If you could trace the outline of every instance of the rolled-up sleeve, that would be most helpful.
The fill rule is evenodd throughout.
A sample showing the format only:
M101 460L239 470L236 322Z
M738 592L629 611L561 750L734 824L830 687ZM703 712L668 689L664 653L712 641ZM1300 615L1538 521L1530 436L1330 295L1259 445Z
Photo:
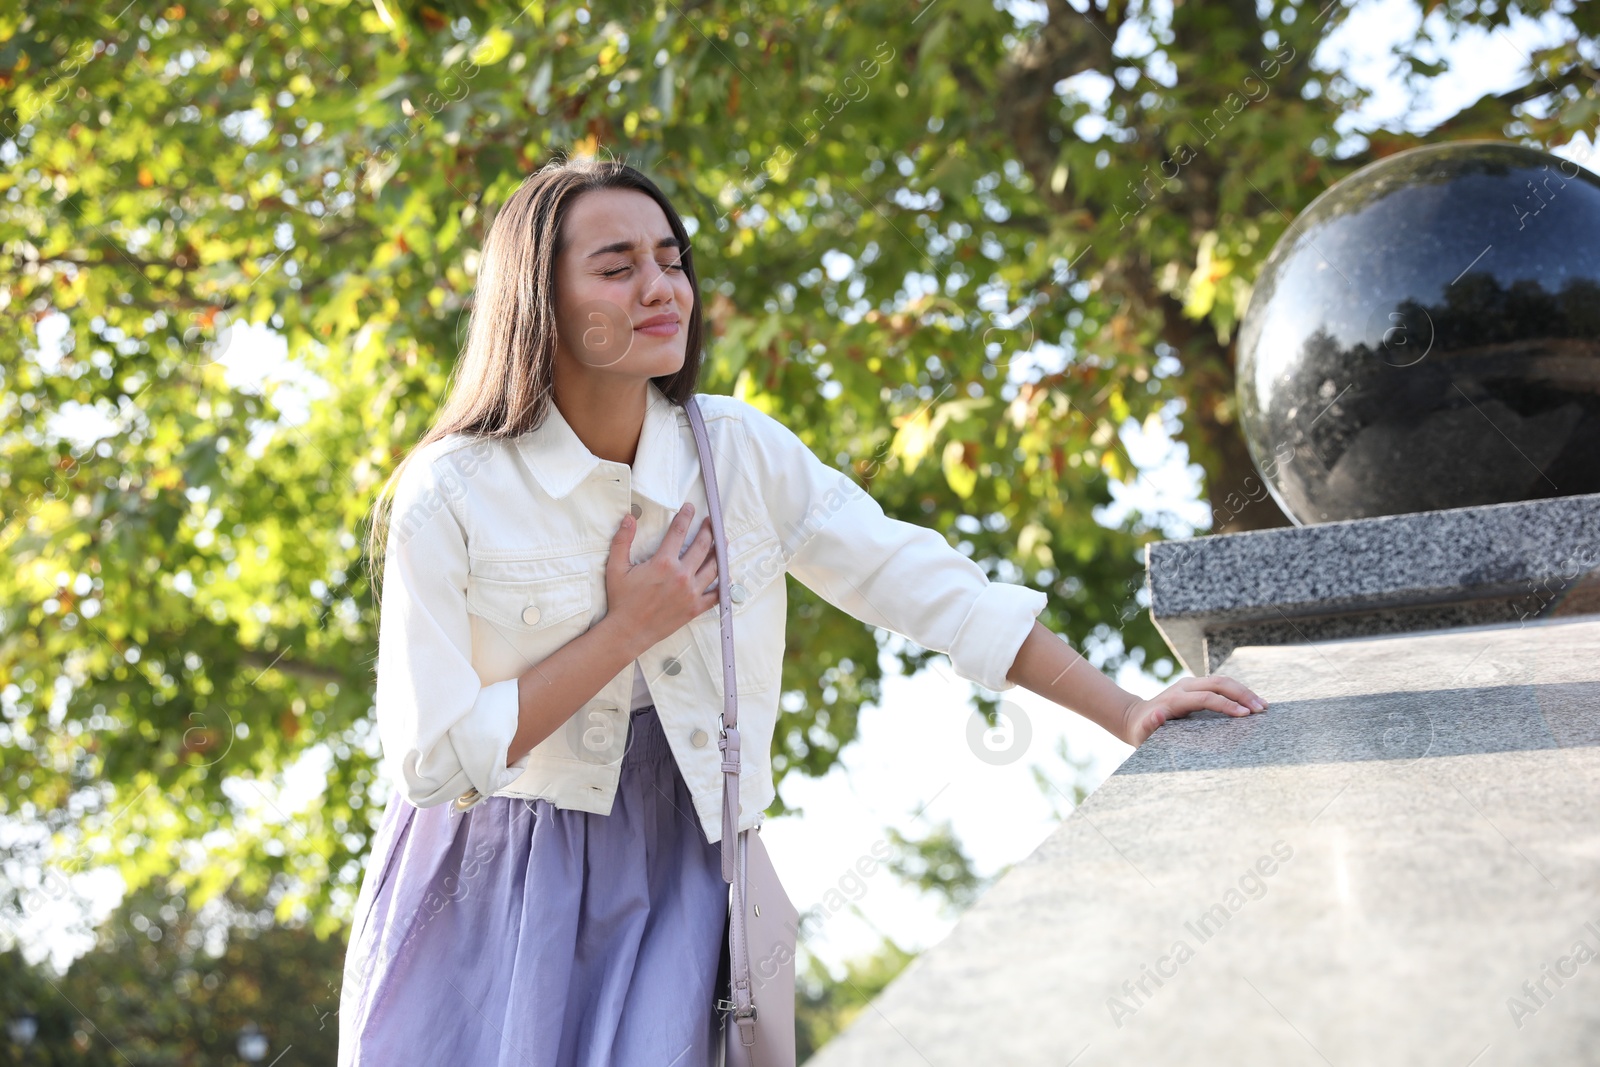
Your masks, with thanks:
M466 536L433 466L421 455L403 471L394 495L383 573L376 680L376 712L382 748L408 800L420 808L457 800L462 811L509 784L526 767L531 751L509 767L506 760L519 718L518 681L516 677L484 686L471 662L471 633L465 594L467 575Z
M847 474L822 462L794 433L767 414L746 403L745 414L752 478L762 491L785 554L788 572L825 600L864 622L891 630L926 648L948 654L955 674L997 692L1016 686L1006 677L1047 598L1044 592L1020 585L991 581L980 566L950 545L938 531L892 518Z

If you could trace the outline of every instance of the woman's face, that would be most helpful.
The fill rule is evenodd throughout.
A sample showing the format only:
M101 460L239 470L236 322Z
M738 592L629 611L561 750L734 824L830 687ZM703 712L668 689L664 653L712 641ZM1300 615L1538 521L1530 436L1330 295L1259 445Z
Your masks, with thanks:
M585 192L570 204L563 224L564 247L556 264L557 363L561 371L647 378L674 374L685 363L687 322L694 305L694 290L681 264L681 252L664 212L652 197L633 189L604 189Z

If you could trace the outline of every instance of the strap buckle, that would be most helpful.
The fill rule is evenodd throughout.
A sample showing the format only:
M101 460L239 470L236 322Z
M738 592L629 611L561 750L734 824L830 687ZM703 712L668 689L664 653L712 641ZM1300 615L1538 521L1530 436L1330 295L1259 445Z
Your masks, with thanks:
M756 1005L752 1002L747 1011L741 1012L735 1004L726 998L718 998L715 1003L716 1008L719 1012L732 1013L735 1018L743 1018L756 1019L758 1014Z

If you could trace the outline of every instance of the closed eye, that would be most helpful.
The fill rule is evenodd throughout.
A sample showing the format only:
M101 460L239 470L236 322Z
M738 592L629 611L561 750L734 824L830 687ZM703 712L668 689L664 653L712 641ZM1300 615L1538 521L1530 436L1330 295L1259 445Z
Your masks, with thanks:
M684 269L682 262L676 262L667 264L659 264L663 270L670 271L677 271L682 272ZM626 270L631 269L631 265L629 265L602 272L604 277L612 277Z

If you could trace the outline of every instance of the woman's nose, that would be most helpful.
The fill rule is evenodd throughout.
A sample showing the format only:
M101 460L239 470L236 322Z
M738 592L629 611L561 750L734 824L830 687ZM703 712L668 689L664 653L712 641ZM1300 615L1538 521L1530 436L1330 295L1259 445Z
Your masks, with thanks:
M652 274L647 267L643 273L644 281L641 296L641 302L647 304L664 296L671 296L671 286L667 270L655 264L656 269Z

